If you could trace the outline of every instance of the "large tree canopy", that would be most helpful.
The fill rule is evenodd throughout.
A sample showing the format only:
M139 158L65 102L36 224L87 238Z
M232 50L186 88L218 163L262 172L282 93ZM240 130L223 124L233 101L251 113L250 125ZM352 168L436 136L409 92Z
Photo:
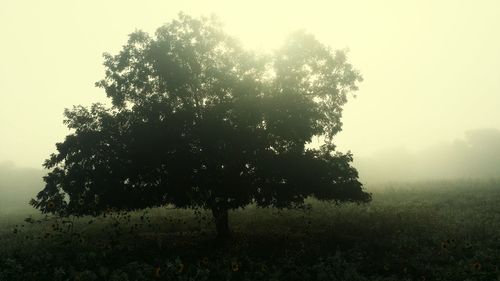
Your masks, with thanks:
M197 19L181 14L179 18L159 28L154 37L140 31L130 34L128 42L116 56L105 54L106 77L96 84L104 89L112 105L95 104L89 108L78 106L65 111L65 123L72 131L43 165L51 171L44 178L46 186L31 203L42 211L66 215L96 215L109 208L131 210L168 204L183 208L189 207L210 209L214 214L219 232L227 231L227 211L254 203L260 206L289 207L302 204L308 195L323 200L367 202L371 196L363 190L356 171L351 165L352 155L335 152L332 139L341 129L342 106L346 103L348 95L357 89L361 76L346 60L345 51L333 51L316 40L312 35L302 32L293 33L280 49L269 55L258 55L243 49L235 39L224 33L219 23L213 19ZM308 148L307 144L316 136L324 137L324 144L318 148Z

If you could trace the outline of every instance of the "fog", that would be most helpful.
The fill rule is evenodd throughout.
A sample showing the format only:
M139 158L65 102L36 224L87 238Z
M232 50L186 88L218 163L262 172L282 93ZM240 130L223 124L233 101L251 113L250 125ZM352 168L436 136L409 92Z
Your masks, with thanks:
M500 129L478 129L465 132L463 138L445 142L437 143L417 152L411 152L403 148L396 148L381 150L367 157L354 157L354 165L358 170L361 182L368 187L383 186L390 183L434 181L449 180L500 179ZM28 202L43 186L42 177L45 172L40 169L16 167L13 162L1 162L0 167L0 213L30 209Z
M107 1L61 1L5 1L0 10L0 28L3 38L0 53L0 181L1 203L26 200L25 196L41 186L41 164L55 149L55 143L63 140L68 131L62 122L64 109L75 105L106 101L104 92L93 84L103 78L102 52L116 53L125 42L128 34L137 29L152 32L158 27L174 18L180 10L194 16L216 14L225 25L227 32L239 38L246 48L267 52L277 47L290 32L303 28L334 49L349 49L349 60L362 73L364 80L354 98L350 98L343 115L343 131L335 138L340 151L352 151L363 182L373 182L498 176L500 165L500 37L496 36L500 22L500 1L384 1L383 5L375 1L296 1L252 1L244 4L234 1L143 1L139 2Z

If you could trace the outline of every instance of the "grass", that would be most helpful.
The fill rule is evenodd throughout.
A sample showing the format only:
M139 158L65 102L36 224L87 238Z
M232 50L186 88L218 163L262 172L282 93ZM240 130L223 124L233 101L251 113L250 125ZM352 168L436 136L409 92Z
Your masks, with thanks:
M252 206L230 213L230 222L234 235L232 242L224 247L216 247L213 242L214 228L209 212L161 208L132 213L109 213L105 217L64 219L34 215L24 222L25 215L8 215L0 218L0 280L207 280L500 280L500 181L473 181L413 182L368 187L373 194L373 202L366 205L349 204L337 205L308 199L307 208L299 210L260 209Z

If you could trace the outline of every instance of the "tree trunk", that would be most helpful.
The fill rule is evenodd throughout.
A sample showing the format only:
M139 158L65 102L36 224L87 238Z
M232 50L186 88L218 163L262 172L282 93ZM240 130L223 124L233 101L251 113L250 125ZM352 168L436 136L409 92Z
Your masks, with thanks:
M212 213L214 218L217 234L217 240L222 241L228 240L230 237L230 233L228 221L228 210L224 208L220 208L214 207L216 208L212 208Z

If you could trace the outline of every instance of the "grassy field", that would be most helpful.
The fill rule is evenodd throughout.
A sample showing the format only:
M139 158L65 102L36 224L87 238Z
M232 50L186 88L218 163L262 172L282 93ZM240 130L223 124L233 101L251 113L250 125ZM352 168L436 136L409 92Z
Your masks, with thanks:
M367 187L373 194L373 202L366 205L347 204L339 205L309 200L306 208L297 210L258 209L252 206L230 213L230 223L235 237L228 245L221 247L214 245L214 229L209 212L163 208L133 213L111 213L99 218L69 218L61 219L36 215L29 217L27 213L4 214L0 216L0 281L32 280L305 280L500 280L500 181L472 181L404 183Z

